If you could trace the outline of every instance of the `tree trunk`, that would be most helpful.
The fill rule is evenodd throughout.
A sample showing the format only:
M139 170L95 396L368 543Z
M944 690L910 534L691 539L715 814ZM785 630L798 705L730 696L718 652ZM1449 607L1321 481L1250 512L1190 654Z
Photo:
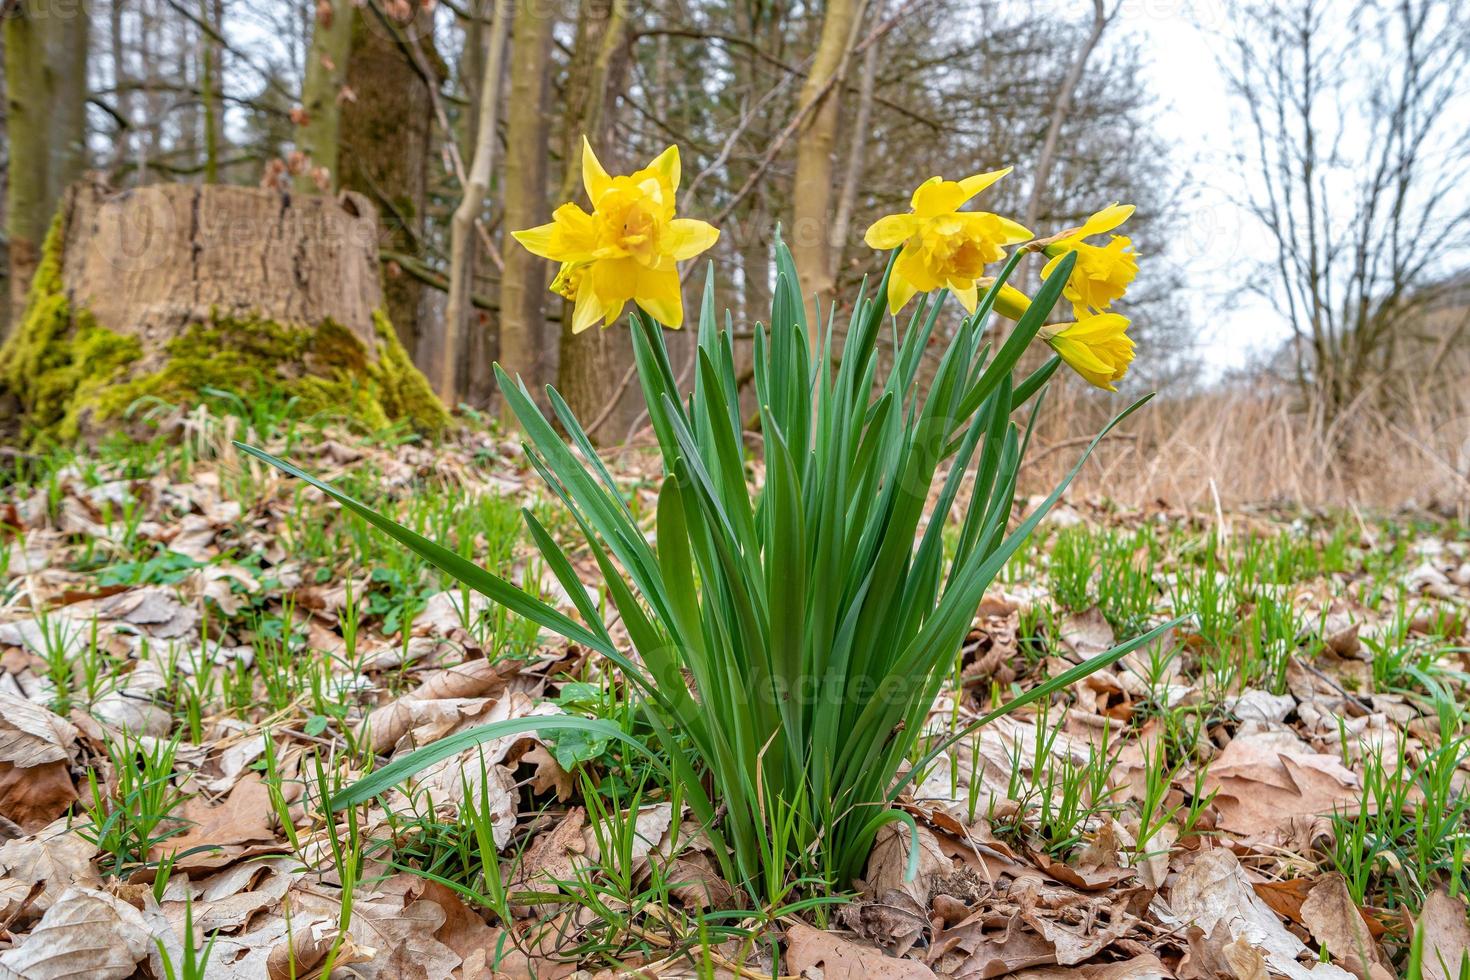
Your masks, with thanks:
M32 441L70 440L123 418L140 398L190 405L206 386L228 389L246 398L293 397L301 414L330 413L376 429L402 419L424 431L442 428L448 416L403 350L381 308L375 211L365 198L286 195L255 188L159 184L108 197L91 184L76 184L67 194L57 223L47 237L25 314L0 353L0 385L12 419L19 417Z
M839 118L841 75L854 42L863 0L828 0L818 43L797 110L806 115L797 140L795 175L793 183L794 208L789 241L806 302L815 294L828 297L832 290L830 226L834 152ZM813 339L822 332L813 330Z
M205 157L203 179L206 184L217 183L223 106L220 96L222 79L219 70L220 54L216 37L222 23L222 9L220 0L200 0L200 15L203 22L209 26L209 30L201 29L200 44L200 88L203 117Z
M544 223L548 217L545 199L548 132L545 105L552 18L543 3L517 4L511 59L507 142L508 150L504 170L504 223L507 230L518 230ZM500 363L509 375L521 377L533 392L553 378L555 369L545 313L548 271L544 262L516 244L506 249L500 294Z
M314 192L319 188L312 173L317 167L324 171L330 187L339 187L340 94L347 80L355 8L352 0L322 0L318 4L305 68L301 104L305 116L298 133L298 147L307 158L307 167L296 179L297 191L304 193Z
M562 146L565 168L557 201L581 199L581 139L584 134L601 153L609 148L612 117L609 107L620 86L626 61L627 13L625 0L584 0L566 93ZM576 335L572 331L572 303L563 302L558 389L583 424L618 438L642 407L637 385L628 384L612 403L613 391L634 362L630 332L624 329L590 329Z
M449 286L437 388L440 397L450 404L455 404L463 373L462 340L471 314L469 298L472 284L474 244L474 225L480 214L490 184L497 133L496 128L504 54L512 6L507 0L491 0L494 14L484 66L475 132L475 151L463 197L452 218Z
M341 187L363 193L378 205L384 228L383 248L411 255L423 255L424 213L427 203L427 163L431 146L432 106L427 79L415 68L399 31L370 4L355 9L346 83L355 95L341 106L339 152ZM416 358L423 282L389 265L384 280L385 304L405 348ZM431 70L443 68L429 47ZM430 36L419 40L428 45Z
M841 191L831 226L829 280L834 287L839 278L841 262L845 255L852 218L864 173L865 157L877 77L880 45L874 42L864 53L855 119L851 132Z
M40 258L40 248L63 188L80 175L85 165L85 110L89 6L80 4L72 16L60 16L30 2L15 3L5 18L4 31L9 160L6 209L9 246L9 281L12 313L19 312Z
M1050 112L1046 135L1035 167L1031 189L1024 217L1025 226L1034 234L1042 235L1037 226L1046 197L1050 174L1054 166L1061 133L1085 70L1086 64L1104 32L1110 18L1105 10L1103 0L1094 0L1093 19L1088 33L1060 85ZM1029 254L1023 259L1021 272L1013 281L1030 283L1038 260L1037 255Z
M50 167L47 190L47 219L51 217L67 187L82 175L87 166L86 129L90 13L87 4L78 4L72 14L64 17L54 4L48 12L44 4L37 9L50 14L45 20L46 71L51 77L50 92L52 102L44 108L50 119L49 150Z

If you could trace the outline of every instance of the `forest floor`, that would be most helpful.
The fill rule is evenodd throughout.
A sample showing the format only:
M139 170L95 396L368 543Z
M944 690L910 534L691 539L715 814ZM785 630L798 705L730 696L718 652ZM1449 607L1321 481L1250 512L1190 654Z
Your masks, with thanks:
M0 976L210 978L586 976L1029 977L1467 977L1470 965L1464 858L1469 840L1470 532L1429 518L1120 510L1077 501L1053 514L984 601L930 723L936 738L1009 696L1180 611L1196 621L1030 712L988 726L941 757L903 802L919 826L920 874L905 881L909 830L879 838L860 892L802 910L749 908L716 874L695 827L615 745L579 736L504 738L454 756L366 806L330 815L323 801L386 760L479 724L537 713L581 713L632 723L627 689L606 665L455 586L313 490L233 452L230 438L251 439L555 602L560 597L520 529L522 505L570 542L568 521L538 490L515 445L483 431L439 447L270 418L271 406L223 405L159 418L156 440L114 440L88 453L6 456L0 512ZM635 515L650 515L656 483L637 461L613 461Z

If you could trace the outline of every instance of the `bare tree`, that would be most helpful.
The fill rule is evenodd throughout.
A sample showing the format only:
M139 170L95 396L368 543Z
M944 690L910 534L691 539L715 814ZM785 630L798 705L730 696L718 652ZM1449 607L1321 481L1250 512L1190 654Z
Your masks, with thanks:
M90 7L83 4L65 12L26 0L7 0L0 9L3 15L7 107L6 130L9 146L6 212L10 268L11 310L19 313L40 257L42 243L64 188L82 173L86 159L85 122Z
M512 230L531 227L545 222L548 210L546 203L549 131L545 109L553 23L552 12L542 3L518 4L512 28L507 143L503 188L505 226ZM521 376L532 391L554 378L554 345L548 343L548 330L545 318L547 277L543 262L519 247L507 250L500 291L500 362L510 376Z
M353 0L319 0L315 7L315 17L302 87L301 112L297 117L300 127L299 148L306 154L308 167L297 177L298 190L309 193L316 189L313 171L320 169L332 186L337 186L340 178L338 165L342 92L346 82L354 18Z
M1463 140L1470 56L1470 12L1452 0L1404 0L1387 6L1359 2L1344 21L1342 5L1316 0L1297 0L1289 5L1245 3L1236 9L1236 25L1227 70L1250 123L1247 158L1254 166L1250 207L1269 232L1275 249L1263 292L1281 304L1293 330L1293 371L1302 389L1319 399L1318 409L1332 418L1365 394L1386 390L1433 365L1410 363L1406 355L1426 324L1425 312L1434 304L1442 260L1470 242L1470 203L1464 190L1470 179L1470 145Z
M821 32L803 88L798 112L802 115L797 143L793 195L794 201L791 244L805 296L831 293L830 227L834 153L838 129L842 82L863 16L864 0L827 0Z
M452 218L448 292L437 388L439 396L452 406L457 398L462 340L468 320L472 267L472 232L481 210L489 187L497 138L496 124L500 99L500 84L512 5L506 0L492 0L493 17L485 56L483 77L478 87L479 99L474 153L463 196Z

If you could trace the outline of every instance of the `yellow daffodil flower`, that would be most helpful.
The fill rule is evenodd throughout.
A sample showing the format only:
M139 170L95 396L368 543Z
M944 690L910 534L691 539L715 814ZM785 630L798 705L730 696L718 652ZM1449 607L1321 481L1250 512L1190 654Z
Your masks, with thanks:
M1115 382L1124 377L1134 356L1135 342L1125 334L1130 321L1118 313L1103 313L1082 317L1078 321L1045 326L1038 334L1069 366L1092 385L1111 391L1116 391Z
M1075 316L1080 320L1090 313L1103 311L1123 295L1138 272L1137 256L1128 237L1113 234L1105 245L1093 245L1084 240L1089 237L1103 234L1117 228L1133 214L1135 206L1115 203L1089 217L1083 226L1042 241L1042 251L1051 258L1041 272L1043 281L1050 276L1063 256L1071 252L1077 252L1077 260L1063 293L1072 302Z
M610 176L601 165L584 136L582 165L584 185L593 209L590 214L574 202L556 208L551 223L511 234L534 255L563 263L550 289L574 302L572 329L579 333L601 319L605 327L615 321L630 299L659 322L678 329L683 323L683 309L677 262L694 257L714 245L720 231L702 220L675 217L675 198L681 174L678 147L670 146L644 168L629 175Z
M992 306L993 311L1011 320L1019 320L1029 307L1031 299L1023 292L1007 283L1002 285ZM977 289L982 292L987 292L994 286L994 277L983 277L976 280Z
M974 312L978 298L977 282L984 266L1004 257L1003 246L1028 240L1032 234L1014 221L986 212L959 210L966 202L1010 172L1010 168L951 181L933 177L917 188L911 197L911 213L883 216L867 229L864 240L872 248L886 250L902 246L888 284L889 313L896 314L914 294L947 287L970 313Z

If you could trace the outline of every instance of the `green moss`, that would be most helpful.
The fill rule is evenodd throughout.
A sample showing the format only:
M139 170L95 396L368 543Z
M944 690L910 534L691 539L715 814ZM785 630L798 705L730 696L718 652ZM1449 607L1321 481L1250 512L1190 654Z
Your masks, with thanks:
M114 419L140 398L151 397L174 402L190 401L204 387L224 388L249 398L278 390L296 399L298 415L307 416L320 413L343 416L369 429L380 429L404 419L420 432L435 433L449 425L449 413L429 389L425 377L410 363L385 316L375 311L375 326L379 340L376 360L353 333L331 319L311 329L252 318L214 316L208 324L197 324L165 345L166 359L159 370L111 386L94 400L95 418Z
M399 341L394 327L383 310L374 310L374 321L378 344L378 358L376 374L381 390L381 398L384 409L392 419L409 419L417 430L430 433L440 432L450 424L450 416L442 401L435 395L423 373L416 368Z
M249 399L278 391L295 398L298 413L340 415L370 429L380 429L402 419L423 433L437 433L450 424L450 416L403 350L385 313L373 313L378 350L371 352L348 328L329 320L313 328L278 323L258 318L215 315L165 344L160 356L146 358L137 339L101 327L86 310L73 311L61 285L62 238L59 220L48 234L23 317L0 352L0 387L14 393L32 442L74 440L89 426L121 418L130 406L146 396L187 405L206 387L227 389Z
M43 434L66 440L76 437L78 424L77 407L81 401L114 383L142 353L137 340L100 327L85 309L75 316L60 280L63 242L59 214L47 234L22 317L0 351L0 387L14 394L27 425L38 437Z

